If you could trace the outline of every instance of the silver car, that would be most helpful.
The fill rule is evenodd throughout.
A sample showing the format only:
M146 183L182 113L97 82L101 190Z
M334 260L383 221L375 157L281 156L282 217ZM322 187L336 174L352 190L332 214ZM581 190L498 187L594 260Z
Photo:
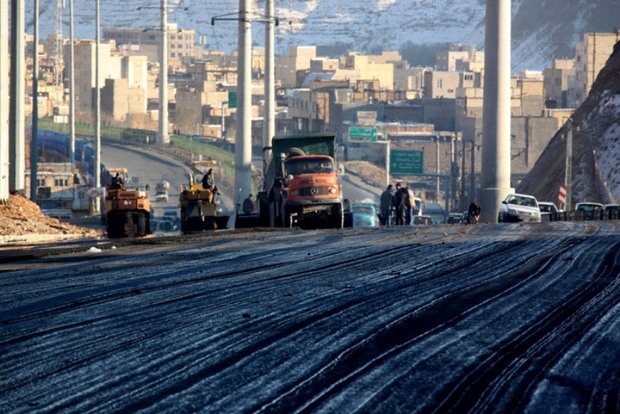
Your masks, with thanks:
M541 222L541 212L537 201L534 196L522 194L509 194L504 200L500 206L498 217L498 222Z

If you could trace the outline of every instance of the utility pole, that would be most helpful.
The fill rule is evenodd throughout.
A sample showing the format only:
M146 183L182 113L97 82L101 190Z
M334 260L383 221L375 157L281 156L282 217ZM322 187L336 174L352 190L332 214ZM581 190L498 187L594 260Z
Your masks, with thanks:
M38 177L38 91L38 80L39 62L38 57L39 35L39 0L34 0L34 37L33 76L32 97L33 97L31 146L30 151L30 169L31 173L30 180L30 200L36 202L37 197Z
M510 106L511 92L510 82L511 24L511 0L486 0L485 38L485 66L483 112L483 131L481 185L479 192L479 197L482 209L481 214L481 220L495 224L498 218L499 206L506 195L514 191L510 186L511 172L510 144L511 146L510 124L511 110Z
M62 83L62 68L64 63L63 60L62 50L63 44L62 15L64 4L64 0L56 0L55 20L54 59L54 84L57 86Z
M95 138L96 142L95 147L95 188L99 189L101 186L101 137L100 114L100 37L100 19L99 12L100 0L96 0L96 30L95 61ZM95 198L95 202L92 210L94 214L98 214L100 211L100 197L98 194Z
M275 42L274 29L275 25L274 10L274 0L266 0L266 11L265 15L266 19L265 40L265 82L264 86L265 104L265 113L263 137L263 148L271 147L271 141L275 133ZM269 158L271 157L271 151L263 151L263 168L267 167Z
M72 165L75 166L75 92L75 78L74 33L74 0L70 0L69 10L70 14L70 28L69 67L69 82L70 102L69 106L70 130L70 157Z
M166 0L161 0L161 29L160 58L159 89L159 130L157 144L161 146L167 145L171 142L168 133L168 53L167 12L168 14Z
M237 94L238 98L237 107L236 132L235 157L235 191L244 197L252 191L251 180L251 147L252 143L251 136L251 56L252 52L251 45L251 22L249 14L250 8L250 0L239 0L238 40L239 49L238 58L238 75Z
M12 0L11 19L11 40L10 91L8 96L10 96L9 125L9 153L9 190L25 193L25 114L24 110L25 94L24 70L25 66L25 50L24 43L25 19L24 2L20 0Z
M564 183L566 188L566 192L565 211L570 211L572 207L572 200L571 196L572 186L572 163L573 141L573 128L579 128L574 126L570 118L568 121L568 129L566 137L566 149L565 170L565 174Z
M8 204L10 195L9 188L9 128L8 124L9 118L9 97L10 93L9 86L9 69L5 63L0 66L0 205ZM8 43L9 45L8 30L4 30L9 24L9 0L0 0L0 27L4 28L0 32L0 62L7 62L9 56Z

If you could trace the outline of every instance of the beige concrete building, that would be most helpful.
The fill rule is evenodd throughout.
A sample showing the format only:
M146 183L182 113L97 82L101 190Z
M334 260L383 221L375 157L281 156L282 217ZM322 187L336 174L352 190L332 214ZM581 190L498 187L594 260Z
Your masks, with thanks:
M378 89L394 90L394 63L387 63L388 57L396 58L395 54L387 54L378 56L374 55L364 55L351 53L340 59L340 66L335 75L333 80L339 80L348 79L353 82L359 80L379 80Z
M406 61L401 61L394 64L394 91L405 91L405 98L410 100L424 97L424 74L431 69L427 68L419 67L409 67Z
M290 46L288 52L288 56L277 56L275 59L275 78L279 80L282 87L287 87L292 88L298 86L298 71L306 71L310 69L310 64L312 59L316 58L316 46Z
M620 39L620 29L613 33L586 33L582 41L576 45L575 72L575 76L574 87L571 91L568 103L570 107L577 107L586 99L593 84L600 71L605 65L611 54L614 46Z
M551 68L545 68L543 72L544 80L544 96L547 107L558 108L568 108L568 94L575 77L575 59L553 59Z
M424 98L451 98L453 99L457 97L457 89L462 88L466 89L470 88L479 87L479 78L473 72L454 72L432 71L426 71L424 74Z
M159 61L159 45L161 42L161 31L157 29L143 30L145 29L121 28L102 28L102 36L104 40L113 40L118 44L121 49L134 52L147 56L148 60L152 62ZM167 32L168 38L168 60L188 61L196 56L195 45L195 30L191 29L179 29L177 23L169 23Z
M479 72L483 71L484 65L484 52L478 51L473 46L453 45L446 51L441 51L436 54L436 60L435 69L438 71L452 72L457 71L470 71Z
M94 89L96 86L96 45L93 40L78 40L74 46L75 64L75 104L76 120L84 122L92 122L94 118ZM115 47L114 42L102 42L99 46L99 84L102 89L105 84L105 79L121 79L122 57L111 54ZM67 56L69 52L67 45L64 50Z

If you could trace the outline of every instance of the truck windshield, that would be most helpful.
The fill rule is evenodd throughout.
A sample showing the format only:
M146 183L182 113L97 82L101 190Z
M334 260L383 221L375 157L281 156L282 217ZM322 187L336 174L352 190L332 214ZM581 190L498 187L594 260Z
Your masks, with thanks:
M298 159L292 159L286 162L286 166L287 174L293 175L317 173L333 173L334 171L333 163L329 160L324 158L302 158Z

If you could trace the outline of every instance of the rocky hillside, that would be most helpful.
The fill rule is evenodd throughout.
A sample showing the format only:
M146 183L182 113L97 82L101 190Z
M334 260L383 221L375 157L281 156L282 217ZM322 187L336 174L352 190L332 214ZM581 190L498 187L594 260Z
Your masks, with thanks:
M573 149L572 202L591 201L606 203L620 203L620 41L616 46L605 67L599 74L587 99L574 113L572 121L575 126L573 138ZM564 183L565 165L567 123L552 139L531 171L518 187L517 191L534 195L540 200L557 201L559 187Z

